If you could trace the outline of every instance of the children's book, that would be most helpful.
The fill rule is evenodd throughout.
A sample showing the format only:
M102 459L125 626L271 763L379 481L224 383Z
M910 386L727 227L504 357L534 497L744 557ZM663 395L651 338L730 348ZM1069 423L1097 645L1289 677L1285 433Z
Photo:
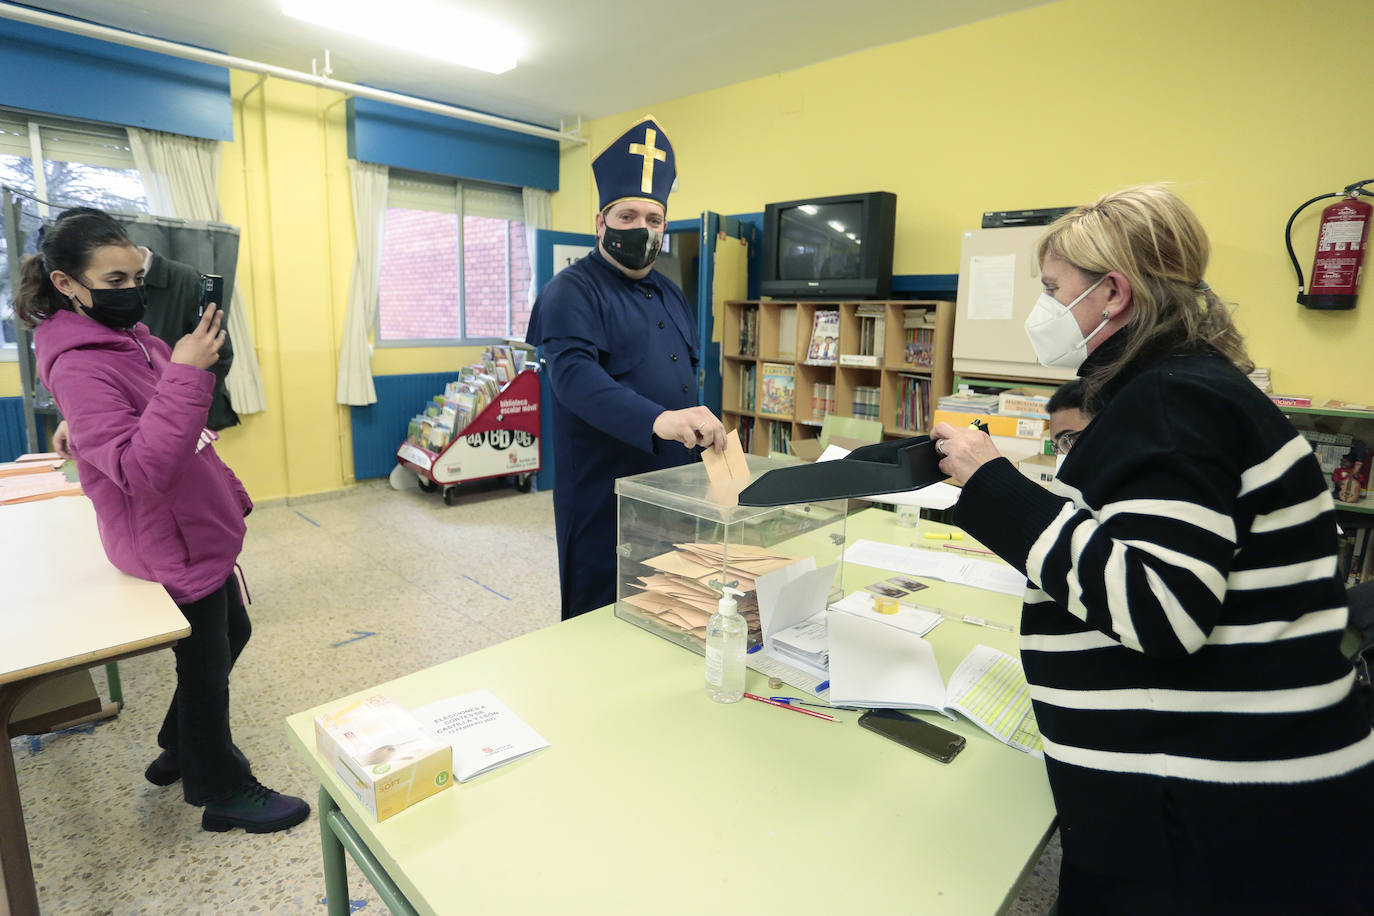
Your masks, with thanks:
M787 364L763 363L760 376L761 386L759 413L789 416L793 413L795 392L795 367Z
M836 363L838 355L839 319L839 310L816 310L811 340L805 362L812 364L832 365Z
M498 767L549 746L548 742L488 690L480 690L427 704L412 711L428 732L441 742L452 745L454 773L459 782L464 782Z

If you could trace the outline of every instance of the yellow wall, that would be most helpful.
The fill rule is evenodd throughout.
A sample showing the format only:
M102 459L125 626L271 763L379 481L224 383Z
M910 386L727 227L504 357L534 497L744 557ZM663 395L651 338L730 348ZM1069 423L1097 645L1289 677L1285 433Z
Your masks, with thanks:
M1166 179L1197 210L1213 241L1210 283L1232 302L1256 363L1272 368L1276 391L1370 402L1374 397L1374 283L1366 277L1362 302L1354 312L1316 313L1295 305L1296 282L1283 246L1283 226L1294 208L1308 198L1374 175L1374 119L1365 112L1374 80L1374 54L1348 30L1368 17L1366 0L1319 0L1301 5L1281 0L1062 0L1048 5L594 121L589 126L590 145L563 151L560 192L554 197L554 226L567 231L589 231L594 204L589 177L589 156L645 112L660 118L678 153L681 187L670 203L670 218L690 217L705 209L728 213L760 211L771 200L884 189L898 194L895 267L897 273L952 273L957 271L960 231L978 225L982 211L1076 204L1129 184ZM1309 273L1319 205L1295 226L1295 248Z

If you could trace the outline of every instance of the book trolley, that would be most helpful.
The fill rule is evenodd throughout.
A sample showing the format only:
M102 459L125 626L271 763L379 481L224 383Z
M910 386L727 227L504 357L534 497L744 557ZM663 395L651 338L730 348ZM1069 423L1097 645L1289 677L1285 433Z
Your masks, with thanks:
M447 446L436 453L406 440L397 450L397 462L418 475L422 490L430 492L442 489L445 505L456 503L458 484L510 476L515 487L521 493L531 490L534 473L540 470L540 379L535 371L527 369L519 372L473 420L455 434Z

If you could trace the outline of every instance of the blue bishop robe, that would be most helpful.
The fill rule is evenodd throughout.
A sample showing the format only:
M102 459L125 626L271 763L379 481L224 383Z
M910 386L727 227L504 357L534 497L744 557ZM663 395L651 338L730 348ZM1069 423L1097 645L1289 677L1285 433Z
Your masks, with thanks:
M554 502L563 620L612 603L616 600L616 510L614 479L687 463L693 452L679 442L659 440L651 431L659 413L696 406L699 357L693 310L679 286L654 269L641 280L630 279L597 250L559 272L538 296L531 314L526 341L542 348L553 396L552 419L555 460Z

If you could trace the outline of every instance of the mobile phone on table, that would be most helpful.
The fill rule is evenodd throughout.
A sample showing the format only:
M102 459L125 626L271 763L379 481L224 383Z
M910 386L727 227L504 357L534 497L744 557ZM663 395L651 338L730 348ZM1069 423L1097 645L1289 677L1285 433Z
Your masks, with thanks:
M222 313L225 305L223 301L224 280L222 276L218 275L202 274L200 280L200 292L198 318L202 318L208 305L212 303L218 306Z
M943 763L949 763L964 747L967 741L964 737L920 719L914 718L897 710L879 709L870 711L859 718L859 725Z

